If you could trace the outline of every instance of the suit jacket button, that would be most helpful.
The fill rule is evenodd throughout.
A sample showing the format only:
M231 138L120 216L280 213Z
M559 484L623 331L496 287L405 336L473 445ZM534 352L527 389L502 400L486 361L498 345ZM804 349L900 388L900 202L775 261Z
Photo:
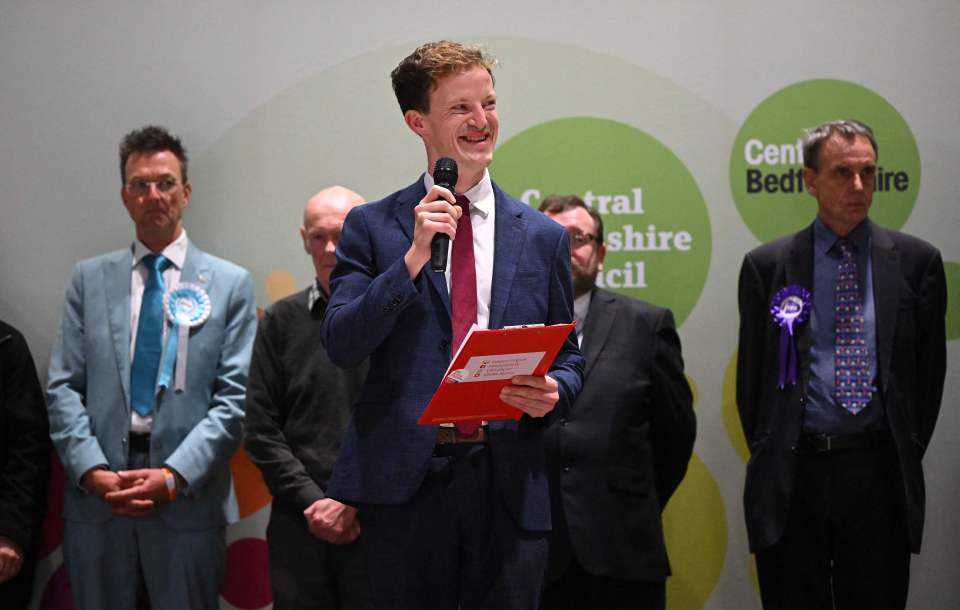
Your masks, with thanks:
M560 418L560 424L565 427L567 424L567 420L564 418Z
M564 466L563 469L564 472L569 472L571 470L570 466Z

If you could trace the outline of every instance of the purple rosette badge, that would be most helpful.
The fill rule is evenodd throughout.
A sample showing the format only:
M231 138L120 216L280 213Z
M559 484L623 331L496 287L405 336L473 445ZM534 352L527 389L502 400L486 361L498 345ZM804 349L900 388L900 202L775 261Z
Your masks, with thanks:
M796 343L794 329L808 319L811 306L811 294L809 290L797 285L790 285L779 290L772 299L770 309L774 322L778 324L781 329L779 351L779 365L778 388L783 389L787 383L796 385L797 375L798 349Z

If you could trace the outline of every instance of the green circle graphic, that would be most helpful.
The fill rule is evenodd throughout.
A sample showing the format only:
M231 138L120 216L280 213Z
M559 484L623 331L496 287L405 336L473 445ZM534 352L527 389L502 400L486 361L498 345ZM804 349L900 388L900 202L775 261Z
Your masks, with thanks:
M960 303L960 263L954 262L945 262L944 265L947 284L947 300L948 306L945 320L946 328L946 335L948 340L955 340L960 338L960 307L956 304Z
M497 150L491 173L502 188L536 208L548 194L577 194L602 214L607 255L597 284L613 291L670 308L679 326L690 314L704 286L709 266L711 250L710 222L703 197L693 177L684 165L667 147L651 136L631 126L611 120L584 117L560 119L533 126L512 137Z
M817 211L817 202L805 191L802 175L802 152L800 144L804 129L835 119L853 118L871 126L879 145L878 170L870 216L879 225L900 230L911 213L920 188L920 161L915 139L904 119L892 105L876 93L858 84L837 80L809 80L787 86L763 100L744 122L734 143L730 161L730 180L733 199L744 222L755 236L763 242L800 230L812 221Z

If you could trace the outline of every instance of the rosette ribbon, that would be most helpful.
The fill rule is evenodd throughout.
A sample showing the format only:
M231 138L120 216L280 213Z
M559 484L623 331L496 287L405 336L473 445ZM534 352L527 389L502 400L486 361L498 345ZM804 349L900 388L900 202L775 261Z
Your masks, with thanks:
M170 387L171 378L173 378L175 392L182 392L185 384L190 329L201 325L209 318L211 311L211 304L209 296L203 288L195 284L184 283L167 291L162 299L165 314L170 323L170 329L163 357L158 385L164 388Z
M809 318L811 306L811 294L809 290L797 285L790 285L779 290L774 296L771 302L770 311L774 322L780 326L778 388L783 389L787 383L795 386L797 379L798 349L796 343L794 329Z

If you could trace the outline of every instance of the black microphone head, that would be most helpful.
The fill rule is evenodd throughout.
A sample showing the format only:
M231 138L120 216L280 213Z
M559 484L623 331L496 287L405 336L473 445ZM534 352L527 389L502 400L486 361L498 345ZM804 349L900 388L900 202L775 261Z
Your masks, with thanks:
M447 157L441 157L436 161L433 174L433 179L435 184L446 188L454 193L456 184L458 180L458 167L457 163L454 159Z

